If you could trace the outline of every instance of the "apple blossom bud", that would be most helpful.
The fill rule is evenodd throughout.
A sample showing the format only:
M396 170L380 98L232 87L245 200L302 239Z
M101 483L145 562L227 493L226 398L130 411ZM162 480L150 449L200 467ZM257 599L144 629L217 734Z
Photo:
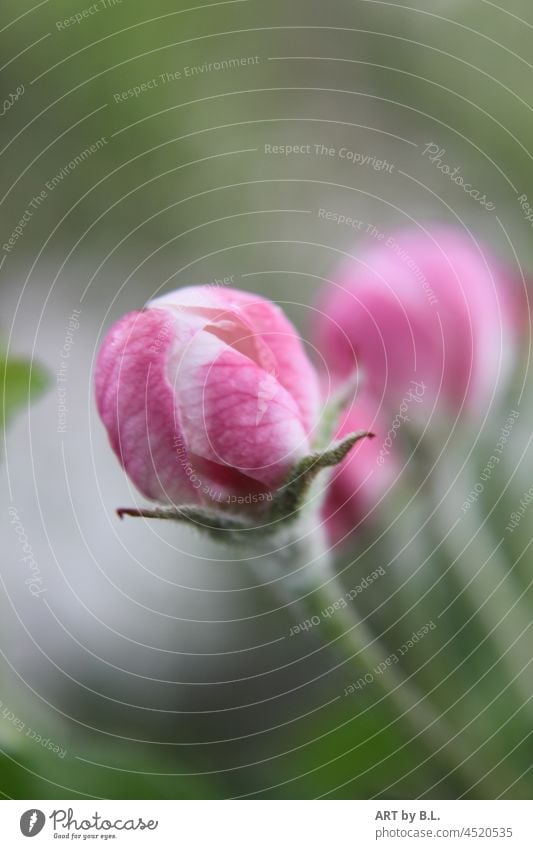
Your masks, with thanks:
M125 315L107 334L98 356L95 379L98 410L114 450L132 481L146 497L164 504L220 506L252 512L280 486L297 462L310 452L312 433L318 419L319 401L318 379L295 329L278 307L258 296L228 288L201 286L179 289L149 303L146 309Z
M429 415L436 402L451 415L465 407L469 412L481 412L489 405L498 386L504 386L517 348L517 331L521 327L517 308L518 288L512 274L496 261L468 235L452 229L439 228L428 232L406 230L389 237L341 265L323 298L317 332L317 344L334 375L344 379L356 365L362 370L366 386L391 409L395 409L412 381L422 382L427 387L424 408ZM372 450L367 446L360 446L359 451Z

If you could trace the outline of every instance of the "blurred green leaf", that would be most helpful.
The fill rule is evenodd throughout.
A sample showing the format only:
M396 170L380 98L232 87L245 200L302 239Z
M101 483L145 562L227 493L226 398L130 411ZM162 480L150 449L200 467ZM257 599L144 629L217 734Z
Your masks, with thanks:
M298 729L291 738L291 753L284 759L282 773L279 764L269 764L263 778L263 785L271 788L265 796L269 798L316 798L325 794L332 799L348 799L371 798L382 794L387 798L417 798L436 785L436 789L428 794L434 798L454 798L465 790L457 776L447 774L419 739L414 738L388 701L376 701L375 693L363 691L356 696L336 701L298 725Z
M30 798L49 799L65 798L144 799L202 799L219 798L221 794L208 776L194 775L194 766L180 759L148 758L141 769L138 763L132 761L130 769L105 769L72 757L65 761L40 753L19 752L0 753L0 795L20 799Z
M2 427L8 424L14 414L41 394L46 388L49 382L48 375L42 367L28 361L13 359L7 359L4 355L0 355L0 371L2 382L2 402L0 410L0 423Z

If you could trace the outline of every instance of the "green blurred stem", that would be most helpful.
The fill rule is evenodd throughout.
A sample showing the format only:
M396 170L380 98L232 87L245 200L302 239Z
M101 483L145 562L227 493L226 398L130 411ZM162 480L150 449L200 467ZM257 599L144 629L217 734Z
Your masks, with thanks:
M424 693L403 672L399 664L386 666L380 675L374 671L392 655L371 628L359 615L354 602L338 609L330 617L324 617L321 612L345 597L345 591L333 570L332 561L318 517L313 517L308 513L300 522L291 524L289 533L274 546L272 539L267 550L261 555L252 557L253 568L262 581L275 581L274 588L280 598L298 617L294 624L318 616L321 636L328 640L327 645L339 649L345 657L343 662L353 682L370 672L374 683L390 701L398 713L398 717L413 734L413 740L420 739L448 773L458 773L467 787L475 785L490 798L495 798L501 790L487 774L491 768L480 762L479 755L472 750L462 734L454 731L445 718L436 711Z
M458 595L467 598L491 640L521 705L527 704L528 711L533 709L533 681L531 665L532 653L531 614L524 591L521 595L511 566L502 554L501 541L496 538L489 524L488 517L483 515L478 502L474 501L464 512L453 494L453 482L446 478L443 464L438 465L420 444L417 449L422 456L423 473L429 477L420 483L431 500L432 513L431 522L436 546L443 540L461 588ZM466 494L473 491L476 483L466 466L461 477L461 486ZM455 464L448 462L448 467L455 468ZM469 564L473 564L473 568L467 570Z

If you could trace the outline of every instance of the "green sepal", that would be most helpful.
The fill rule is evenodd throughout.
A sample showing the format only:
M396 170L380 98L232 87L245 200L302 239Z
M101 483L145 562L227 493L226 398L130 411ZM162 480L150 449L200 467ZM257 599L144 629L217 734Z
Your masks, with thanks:
M323 452L316 452L305 457L297 463L286 482L278 491L274 497L270 517L271 521L287 521L294 518L304 503L311 485L319 472L324 469L336 466L342 461L357 442L363 438L373 438L374 434L361 430L348 435L332 445Z
M126 516L150 519L172 520L192 525L201 530L219 538L221 532L237 532L252 529L252 523L241 517L192 505L185 505L180 507L164 508L119 508L115 511L121 520Z
M362 430L350 434L323 451L319 451L305 457L296 464L285 482L275 494L269 510L260 517L239 516L229 512L190 505L168 508L117 508L117 514L121 520L126 516L150 519L171 520L186 523L217 538L233 542L246 537L249 542L249 533L264 536L278 532L281 525L296 519L306 500L310 487L320 471L337 465L344 459L356 442L365 437L372 438L373 434Z
M335 393L330 398L328 402L324 407L317 429L317 436L314 443L317 452L330 445L338 427L341 414L352 404L354 403L360 383L359 375L356 373L345 381Z

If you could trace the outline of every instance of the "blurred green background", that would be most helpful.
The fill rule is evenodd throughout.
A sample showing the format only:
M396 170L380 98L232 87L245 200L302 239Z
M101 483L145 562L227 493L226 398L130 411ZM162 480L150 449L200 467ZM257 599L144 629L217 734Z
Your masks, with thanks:
M382 565L387 575L359 597L360 609L391 652L424 623L441 615L438 628L402 661L403 669L472 749L480 783L472 785L413 734L393 703L375 685L339 699L358 666L339 655L320 629L287 639L298 615L246 569L188 530L115 521L114 507L137 499L110 452L93 407L91 380L94 353L104 330L117 318L160 292L232 276L234 285L259 292L282 303L305 337L310 334L317 291L344 253L365 245L364 238L317 215L322 207L369 222L382 230L437 221L467 227L528 281L533 263L531 227L517 198L533 198L531 67L532 8L526 0L514 0L502 8L487 0L437 0L405 4L366 0L185 3L153 2L90 3L49 0L34 5L4 0L0 14L3 108L1 120L2 344L16 364L6 370L7 403L17 405L2 450L3 525L0 693L1 793L12 798L226 798L485 797L532 797L531 668L516 673L531 656L531 632L521 633L509 599L532 611L530 521L506 535L509 516L531 484L529 340L510 391L489 409L479 432L458 432L434 479L445 495L436 519L424 490L408 468L379 515L339 557L347 587ZM475 510L453 533L462 503L482 470L512 408L521 410L502 461ZM430 142L496 205L489 213L434 167L422 151ZM47 591L32 598L8 509L16 507ZM58 430L58 374L72 310L81 310L68 361L66 426ZM314 153L315 145L355 151L393 164L389 172ZM503 621L493 635L464 588L469 581ZM481 569L499 542L497 555L507 576L503 588ZM267 153L264 145L310 145L311 154ZM48 373L48 390L28 406L28 386L41 387L40 368ZM428 436L426 451L439 453L443 433ZM61 757L41 744L49 740L67 753ZM518 665L502 661L502 644Z

